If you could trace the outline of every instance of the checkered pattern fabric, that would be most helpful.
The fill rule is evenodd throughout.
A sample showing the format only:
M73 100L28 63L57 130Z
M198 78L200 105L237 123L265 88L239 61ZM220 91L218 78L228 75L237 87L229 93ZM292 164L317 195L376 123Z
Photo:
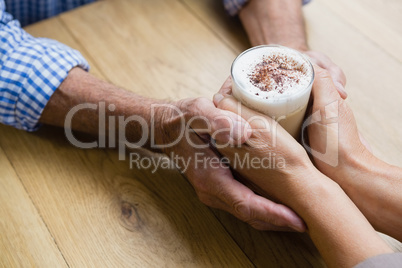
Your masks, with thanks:
M28 131L35 131L38 127L38 121L43 110L49 99L53 93L67 76L69 71L75 66L79 66L84 69L88 70L88 64L79 52L68 47L56 41L44 38L35 38L28 34L21 28L20 23L5 11L5 5L4 0L0 0L0 38L1 42L0 49L0 122L21 129Z
M18 20L22 26L25 26L32 23L54 16L58 14L75 8L88 3L94 2L96 0L4 0L7 8L6 10L8 13L13 15L14 19Z
M249 0L223 0L226 11L232 16L233 16L237 15L240 10L248 1ZM306 4L310 2L312 0L303 0L303 4Z
M21 24L26 25L58 14L96 0L0 0L0 38L1 42L0 49L0 122L28 131L35 131L39 126L38 121L43 110L51 96L68 74L73 67L78 66L86 70L89 68L88 64L79 52L53 40L42 38L35 38L28 34L21 28ZM223 0L225 7L229 14L235 15L248 0ZM311 0L303 0L304 4Z

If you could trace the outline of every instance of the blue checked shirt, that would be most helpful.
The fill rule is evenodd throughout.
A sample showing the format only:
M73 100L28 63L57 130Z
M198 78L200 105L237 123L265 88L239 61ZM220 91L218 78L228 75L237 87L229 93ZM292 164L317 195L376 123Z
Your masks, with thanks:
M249 0L223 0L225 9L231 16L235 16L240 10L248 1ZM312 0L302 0L304 5L310 2Z
M79 52L68 47L56 41L44 38L35 38L28 34L21 28L20 23L5 11L5 4L4 0L0 0L0 38L1 42L0 51L0 122L21 129L28 131L34 131L39 127L38 122L41 114L50 97L67 76L69 71L75 66L79 66L87 70L89 67L86 61ZM15 13L24 16L24 9L21 7L30 7L35 0L18 1L13 0L11 7L20 9ZM32 21L31 13L32 9L27 9L27 16L25 21ZM45 12L37 12L37 9L33 9L35 14L51 15ZM48 1L37 1L40 2L50 2ZM36 15L32 18L37 18Z
M66 77L71 69L76 66L89 70L88 64L79 52L68 47L56 41L44 38L34 38L22 29L21 25L26 25L61 13L87 3L93 2L95 0L0 0L0 38L1 42L0 49L0 122L27 131L35 131L39 126L38 122L44 108L52 95ZM235 15L248 0L223 0L225 7L229 14ZM303 0L304 4L310 0Z

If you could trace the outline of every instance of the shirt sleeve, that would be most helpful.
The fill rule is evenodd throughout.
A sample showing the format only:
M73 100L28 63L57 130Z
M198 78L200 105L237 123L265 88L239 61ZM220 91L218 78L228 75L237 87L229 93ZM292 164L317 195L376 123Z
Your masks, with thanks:
M237 15L240 10L248 1L249 0L223 0L224 6L229 15L233 16ZM303 5L308 3L312 0L301 0L303 1Z
M5 11L5 7L4 0L0 0L0 38L1 42L0 49L0 122L21 129L28 131L34 131L40 126L38 122L44 108L52 95L66 77L71 69L76 65L88 71L89 67L87 62L78 51L72 49L65 45L53 40L45 38L34 38L23 30L17 20L13 20L12 16Z
M393 253L389 254L384 254L373 257L368 259L354 267L355 268L384 268L382 267L391 268L398 268L402 267L402 253Z

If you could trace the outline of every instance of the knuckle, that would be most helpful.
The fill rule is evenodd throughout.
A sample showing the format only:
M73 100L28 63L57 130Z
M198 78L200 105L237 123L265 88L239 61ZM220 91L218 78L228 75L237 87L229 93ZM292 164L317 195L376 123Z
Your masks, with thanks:
M186 99L182 99L177 102L177 108L182 111L188 110L188 109L192 104L194 100L190 98L184 98Z
M238 200L234 202L232 206L235 214L238 218L248 223L254 220L252 219L249 207L243 200Z
M330 72L326 69L319 69L317 70L316 71L316 75L321 78L331 78Z
M343 71L339 66L335 65L333 65L330 70L330 72L334 74L337 77L342 77L343 75Z
M212 101L206 98L202 97L195 99L191 108L193 117L194 116L198 116L197 117L203 118L203 120L207 122L211 122L213 119L215 112L213 111L217 110L214 105Z
M225 110L229 110L229 109L233 104L232 100L229 98L226 97L224 98L219 102L218 107L220 109Z
M337 73L342 74L343 74L343 71L339 66L335 65L335 69Z
M226 187L220 183L219 182L215 182L214 187L214 195L220 199L224 202L228 204L230 204L232 199L233 199L231 191Z
M195 99L193 104L195 107L197 111L201 111L206 110L204 109L210 105L213 102L208 99L204 97L199 97Z
M212 129L218 131L219 129L219 131L232 128L233 124L233 119L227 114L223 113L218 115L217 115L212 118Z

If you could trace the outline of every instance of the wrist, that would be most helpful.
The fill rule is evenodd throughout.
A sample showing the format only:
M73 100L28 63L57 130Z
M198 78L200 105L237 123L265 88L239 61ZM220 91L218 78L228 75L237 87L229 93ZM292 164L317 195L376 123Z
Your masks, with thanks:
M346 190L350 190L354 188L356 183L363 179L365 181L367 180L367 176L370 176L372 169L378 169L383 167L382 162L378 159L370 152L363 147L358 153L351 153L341 154L339 157L339 163L337 169L330 177L339 184L342 188Z
M182 128L184 119L182 111L180 110L180 106L179 102L162 102L164 103L159 103L153 106L151 114L150 125L149 133L151 134L151 138L153 139L152 150L168 154L171 150L175 143L178 143L179 135Z
M400 180L401 169L397 167L388 164L382 161L367 151L354 159L348 159L348 165L340 169L342 171L338 174L337 179L343 189L374 227L379 231L387 234L401 240L400 228L401 228L400 220L402 213L400 209L400 191L402 184Z
M327 196L329 192L337 191L341 188L337 183L327 177L314 167L310 160L307 157L306 160L299 163L292 168L285 170L285 176L287 183L283 193L286 194L286 200L282 200L289 206L293 208L298 213L303 211L308 207L321 202L321 199Z
M294 184L291 190L292 194L289 201L291 202L290 206L300 213L308 209L312 206L319 204L321 204L323 199L327 198L341 189L339 185L320 172L314 167L309 167L311 168L306 168L297 172L297 179L299 182Z
M200 110L200 99L184 99L174 102L166 102L155 105L153 109L153 115L151 126L154 128L153 133L156 146L155 147L165 154L168 154L178 146L182 146L184 142L188 144L189 141L185 140L188 134L187 131L190 131L190 127L189 123L193 123L197 119L203 120L203 117L194 115L196 111Z
M252 46L268 44L276 44L285 46L304 51L308 50L302 8L302 1L288 0L252 0L239 11L239 16L247 33Z

